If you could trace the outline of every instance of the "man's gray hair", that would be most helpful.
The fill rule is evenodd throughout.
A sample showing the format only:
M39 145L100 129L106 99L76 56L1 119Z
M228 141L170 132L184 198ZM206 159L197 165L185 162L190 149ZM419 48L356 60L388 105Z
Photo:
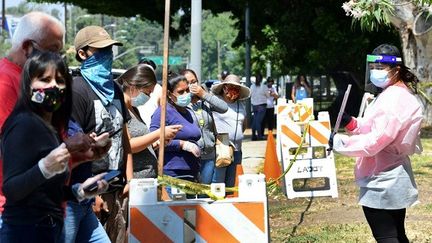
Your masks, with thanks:
M16 49L20 47L24 41L28 40L41 41L46 33L47 25L52 24L56 25L60 28L64 36L65 29L63 24L59 20L52 16L43 12L39 12L35 11L36 12L31 12L23 16L20 20L14 32L12 39L12 49Z

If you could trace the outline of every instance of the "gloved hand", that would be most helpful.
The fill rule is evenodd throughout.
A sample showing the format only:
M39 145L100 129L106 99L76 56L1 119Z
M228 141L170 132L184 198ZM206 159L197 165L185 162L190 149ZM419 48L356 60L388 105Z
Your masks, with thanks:
M194 143L188 141L184 141L182 146L182 150L192 153L195 157L200 157L201 153L199 146Z
M101 173L95 176L89 178L85 181L82 183L78 183L74 185L73 186L73 190L78 200L79 201L83 201L81 200L92 198L104 192L108 189L108 185L107 181L103 180L103 177L108 173L104 172L106 173ZM84 189L88 187L91 185L97 181L98 189L91 192Z
M62 143L62 144L53 150L45 157L41 159L38 163L38 165L44 177L47 179L51 178L57 174L60 174L64 172L68 167L68 162L70 158L70 154L67 148L65 143Z
M353 118L353 117L348 114L345 112L344 112L341 118L340 126L344 128L350 123Z

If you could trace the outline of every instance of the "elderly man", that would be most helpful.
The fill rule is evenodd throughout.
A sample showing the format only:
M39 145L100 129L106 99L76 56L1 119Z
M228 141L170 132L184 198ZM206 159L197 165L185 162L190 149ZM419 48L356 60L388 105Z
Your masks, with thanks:
M59 52L63 46L63 36L65 31L61 22L55 18L42 12L31 12L22 17L14 33L12 40L12 47L7 56L0 60L0 130L3 124L13 109L18 98L20 83L20 77L23 65L32 54L38 51L48 51ZM0 217L5 201L1 188L2 186L2 161L0 161ZM0 219L0 228L1 226L1 217Z

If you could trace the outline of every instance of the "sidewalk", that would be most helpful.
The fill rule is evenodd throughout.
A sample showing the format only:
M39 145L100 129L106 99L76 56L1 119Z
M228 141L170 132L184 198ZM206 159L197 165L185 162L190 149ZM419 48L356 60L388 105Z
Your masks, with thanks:
M251 129L246 129L244 133L244 138L242 144L242 148L243 156L242 160L243 170L245 174L250 173L257 173L260 168L262 169L266 150L266 146L267 142L266 140L258 141L251 141ZM266 130L265 136L267 139L267 128Z

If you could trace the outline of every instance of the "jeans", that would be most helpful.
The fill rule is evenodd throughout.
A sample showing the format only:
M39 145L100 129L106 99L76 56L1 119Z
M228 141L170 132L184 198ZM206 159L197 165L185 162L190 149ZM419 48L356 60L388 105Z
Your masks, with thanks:
M0 213L0 230L2 227L2 218ZM1 241L0 240L0 242L1 242Z
M266 104L262 104L264 105L254 105L253 108L253 112L254 114L252 124L252 138L255 139L263 139L263 133L262 126L262 122L265 116L266 110Z
M30 225L11 225L4 222L0 231L0 242L4 243L27 242L41 243L52 242L54 243L59 242L64 242L62 235L63 224L62 220L56 219L52 217L48 216L40 222L36 224Z
M234 161L229 166L220 168L215 168L215 174L214 178L216 183L224 183L225 181L225 186L228 187L233 187L235 183L236 170L236 166L240 164L241 164L242 158L242 151L234 151Z
M102 243L107 242L111 242L107 234L99 221L94 213L92 208L93 200L86 200L85 202L79 203L71 201L67 201L66 212L65 225L63 229L64 234L66 243L81 242L98 242Z
M215 168L215 161L212 159L208 160L201 160L200 182L204 184L211 184L215 178L215 172L214 174Z

